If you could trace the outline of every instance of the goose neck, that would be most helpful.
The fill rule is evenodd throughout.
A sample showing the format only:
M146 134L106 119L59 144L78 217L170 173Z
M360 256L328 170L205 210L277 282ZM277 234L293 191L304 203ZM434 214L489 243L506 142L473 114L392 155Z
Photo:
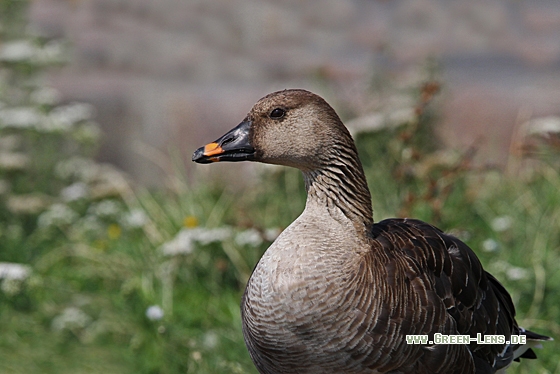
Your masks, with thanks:
M358 226L368 226L373 224L371 197L362 168L358 161L357 165L347 164L349 163L339 164L333 163L318 169L303 172L307 193L307 198L306 207L317 206L327 210L330 215L334 217L336 212L340 212L348 219Z

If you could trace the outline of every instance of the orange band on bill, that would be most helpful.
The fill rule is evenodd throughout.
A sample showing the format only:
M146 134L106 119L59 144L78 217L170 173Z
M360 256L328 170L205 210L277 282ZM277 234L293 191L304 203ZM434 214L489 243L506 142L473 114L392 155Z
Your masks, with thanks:
M211 156L223 153L223 149L216 143L210 143L204 146L204 156Z

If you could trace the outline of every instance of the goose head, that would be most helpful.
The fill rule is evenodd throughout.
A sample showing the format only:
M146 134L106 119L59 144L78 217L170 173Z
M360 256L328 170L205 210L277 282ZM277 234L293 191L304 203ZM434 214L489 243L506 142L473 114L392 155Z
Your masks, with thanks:
M292 89L272 93L259 100L240 124L216 140L196 150L193 155L193 161L200 163L208 163L224 161L252 161L289 166L300 169L303 173L307 194L306 206L321 207L336 216L340 212L361 229L373 223L371 197L354 142L349 132L333 109L324 99L308 91L299 89Z
M194 151L192 160L198 163L208 163L224 161L254 161L295 167L307 171L318 169L329 163L328 156L335 157L341 145L355 149L351 136L332 107L322 98L308 91L299 89L292 89L272 93L259 100L240 124L216 140Z

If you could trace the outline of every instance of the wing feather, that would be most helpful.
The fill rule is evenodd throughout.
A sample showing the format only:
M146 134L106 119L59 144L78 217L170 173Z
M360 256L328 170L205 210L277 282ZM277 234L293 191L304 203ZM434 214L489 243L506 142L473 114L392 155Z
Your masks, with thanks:
M409 219L388 219L373 225L370 232L373 242L372 251L384 251L386 256L374 256L387 259L384 265L386 271L380 272L386 279L377 279L381 283L385 282L397 295L393 295L393 302L408 304L402 307L401 320L411 320L411 324L401 325L399 332L403 340L405 334L429 334L431 338L434 333L468 335L475 337L479 334L502 334L509 340L510 335L519 333L519 329L515 321L515 309L510 296L503 286L491 275L485 271L474 252L463 242L422 221ZM416 369L421 371L424 366L428 372L436 366L442 370L448 365L456 365L460 357L465 363L465 368L457 369L461 372L475 372L476 368L490 367L493 371L508 365L513 359L512 355L508 356L505 344L479 344L473 342L467 346L457 345L434 345L424 347ZM380 328L380 324L389 323L392 317L390 310L382 309L376 316L377 322L371 334L387 334L395 331ZM408 282L402 282L403 273Z

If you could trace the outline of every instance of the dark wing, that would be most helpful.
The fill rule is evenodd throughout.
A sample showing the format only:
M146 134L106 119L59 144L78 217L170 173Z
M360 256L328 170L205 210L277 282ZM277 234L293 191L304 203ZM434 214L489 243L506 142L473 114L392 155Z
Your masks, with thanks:
M417 273L406 276L421 286L414 291L426 294L426 299L414 307L428 308L433 316L427 315L419 319L433 324L419 328L418 323L407 329L402 329L401 333L421 334L426 333L431 335L436 332L453 335L504 335L507 342L512 334L519 334L519 329L515 321L515 309L510 296L503 286L491 275L484 271L480 262L472 250L463 242L422 221L407 219L388 219L373 225L370 232L374 243L373 251L383 251L388 258L396 258L398 263L405 263L406 272ZM419 361L425 360L426 371L430 371L430 365L440 371L448 364L474 366L479 373L491 373L512 363L514 346L507 346L503 344L479 344L472 342L468 347L470 354L466 356L466 346L437 345L426 347L422 357ZM410 318L418 318L418 312L409 309L403 308ZM393 283L391 271L387 271L385 276Z

